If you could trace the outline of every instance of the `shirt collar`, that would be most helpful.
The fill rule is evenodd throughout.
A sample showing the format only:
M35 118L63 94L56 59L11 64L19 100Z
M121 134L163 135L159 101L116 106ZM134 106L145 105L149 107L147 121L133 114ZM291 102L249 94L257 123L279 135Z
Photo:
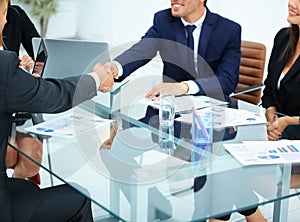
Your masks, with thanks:
M193 23L190 23L186 22L181 16L181 20L184 25L184 26L189 25L194 25L198 28L201 28L202 25L206 16L207 12L206 8L204 6L204 13L202 17L200 19Z

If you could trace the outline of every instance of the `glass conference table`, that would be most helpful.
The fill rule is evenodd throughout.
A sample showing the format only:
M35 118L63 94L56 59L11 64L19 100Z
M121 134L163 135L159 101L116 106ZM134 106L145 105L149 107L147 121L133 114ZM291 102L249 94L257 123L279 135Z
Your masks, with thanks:
M231 155L224 148L223 144L236 144L245 141L262 141L267 140L265 123L222 128L214 130L214 141L212 146L207 149L203 149L200 155L191 142L190 125L175 120L174 131L167 136L168 146L161 146L161 133L157 124L158 118L156 110L139 103L132 103L114 108L110 108L94 100L89 100L73 110L83 109L93 115L114 119L113 123L99 129L93 126L91 130L78 133L77 137L68 139L56 137L44 138L44 144L48 146L50 163L42 163L42 167L46 169L53 176L68 184L84 194L114 217L121 221L203 221L273 202L274 206L273 221L287 221L288 198L298 193L289 194L289 187L291 164L243 166ZM221 106L254 112L258 116L264 119L264 111L261 107L231 98L229 103ZM103 142L115 135L111 149L103 148ZM146 120L140 113L146 114ZM192 157L196 154L197 158Z

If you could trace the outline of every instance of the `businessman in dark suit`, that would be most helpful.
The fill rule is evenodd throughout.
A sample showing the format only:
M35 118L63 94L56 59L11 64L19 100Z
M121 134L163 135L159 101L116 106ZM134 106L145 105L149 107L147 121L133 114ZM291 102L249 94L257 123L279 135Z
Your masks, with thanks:
M30 75L18 67L19 63L17 55L13 52L7 51L0 51L0 123L0 211L1 213L0 220L5 222L30 221L80 221L84 222L92 220L90 201L68 186L64 185L44 189L40 189L37 185L27 180L12 178L8 178L6 171L5 160L7 145L7 139L10 132L12 117L12 113L19 111L30 112L56 113L64 111L76 105L97 95L97 89L103 92L107 92L114 82L112 76L107 76L102 65L98 63L94 68L94 72L80 76L67 78L63 80L35 78ZM0 10L2 10L2 2L4 1L0 0ZM0 20L3 13L1 11Z
M224 95L230 95L236 87L238 80L241 54L240 50L241 44L241 29L240 25L221 16L210 12L206 5L206 0L171 0L171 8L157 12L154 17L153 25L146 33L139 42L116 58L113 62L105 65L107 71L112 73L122 79L128 76L134 71L148 62L159 52L164 64L163 69L164 83L156 87L146 96L150 98L159 94L161 90L166 88L171 91L176 95L190 94L205 95L213 95L217 93ZM192 36L193 37L191 45L189 43L191 38L189 37L187 25L191 25L195 27Z
M241 29L240 25L215 13L210 12L206 5L207 0L171 0L171 8L157 12L154 16L153 24L140 41L110 62L105 64L105 70L113 75L120 80L125 78L138 68L146 64L159 53L163 62L163 83L154 87L146 96L150 99L158 95L163 90L167 90L171 92L176 96L187 94L204 95L224 100L228 95L232 93L238 83L241 54ZM253 221L260 222L265 220L257 208L255 208L240 212L245 215L248 222ZM148 108L145 119L140 120L148 123L155 122L155 115L157 118L157 110ZM217 219L224 220L229 220L230 214Z

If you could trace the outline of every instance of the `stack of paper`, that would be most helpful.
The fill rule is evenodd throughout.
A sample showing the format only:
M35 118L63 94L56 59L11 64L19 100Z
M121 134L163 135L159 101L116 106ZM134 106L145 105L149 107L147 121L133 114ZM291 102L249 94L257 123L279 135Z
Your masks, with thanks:
M223 101L207 97L208 96L195 96L187 95L189 96L184 96L176 97L175 100L175 112L178 113L192 112L192 106L196 109L200 109L208 107L223 105L225 105L228 103ZM159 100L150 100L148 99L144 101L149 105L159 109L160 104Z
M245 141L239 144L224 144L225 149L242 164L245 165L271 164L291 163L300 162L300 140L280 140L278 141Z
M78 108L74 108L63 115L60 115L49 120L33 126L24 129L30 132L43 135L59 137L66 138L72 138L85 132L92 129L98 129L102 127L106 126L112 122L112 120L104 119L97 116L82 109Z
M208 107L204 109L199 110L197 111L200 116L202 111L204 113L210 110L213 114L214 122L214 128L221 128L235 126L249 125L258 124L262 124L266 123L266 120L258 116L254 113L246 110L242 110L229 108L222 106L216 106L212 107ZM175 120L185 122L192 123L192 114L181 114L181 117L180 117Z

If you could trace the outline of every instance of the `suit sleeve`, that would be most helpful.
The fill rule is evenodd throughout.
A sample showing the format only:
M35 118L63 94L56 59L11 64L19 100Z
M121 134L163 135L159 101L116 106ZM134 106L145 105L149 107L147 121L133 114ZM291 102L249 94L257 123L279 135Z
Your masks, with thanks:
M97 95L96 82L91 76L87 75L66 78L61 80L55 79L49 79L35 78L18 68L18 60L16 54L12 53L8 53L9 57L9 67L7 65L5 98L6 110L9 112L16 112L18 111L40 113L55 113L65 111Z
M26 14L24 10L19 7L17 7L17 9L20 15L22 24L22 39L21 41L23 46L28 54L29 55L33 58L34 58L33 46L32 43L32 38L36 37L40 37L40 36L34 25L31 21L27 14Z
M123 69L123 74L122 79L128 76L133 72L139 68L146 64L152 59L155 57L159 48L159 37L160 39L159 30L159 20L157 15L155 15L154 18L153 26L149 29L139 42L138 42L119 56L113 59L117 61L122 65Z

